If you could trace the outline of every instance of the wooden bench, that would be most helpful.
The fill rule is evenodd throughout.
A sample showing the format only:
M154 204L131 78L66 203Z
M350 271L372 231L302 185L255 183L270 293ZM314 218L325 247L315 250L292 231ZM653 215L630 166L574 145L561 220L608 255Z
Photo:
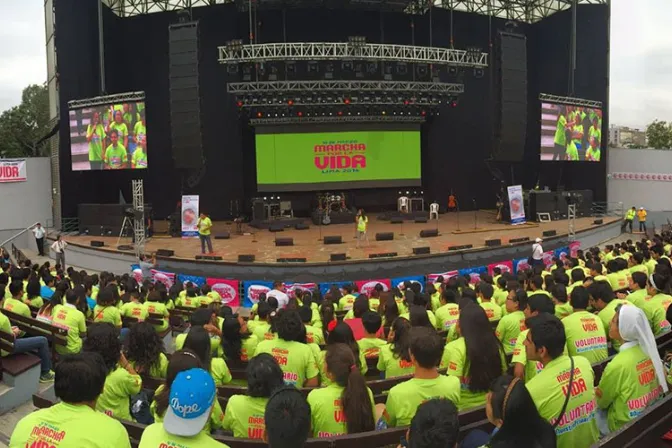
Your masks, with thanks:
M0 401L0 414L3 414L19 406L30 398L33 393L37 392L38 388L41 358L29 353L10 354L14 351L14 335L0 330L0 349L10 353L8 356L0 358L0 379L10 388L4 392Z
M33 318L29 318L6 310L2 310L2 313L16 326L30 336L43 336L50 342L52 354L52 358L56 360L57 354L55 350L55 346L67 346L67 337L68 331L65 329Z

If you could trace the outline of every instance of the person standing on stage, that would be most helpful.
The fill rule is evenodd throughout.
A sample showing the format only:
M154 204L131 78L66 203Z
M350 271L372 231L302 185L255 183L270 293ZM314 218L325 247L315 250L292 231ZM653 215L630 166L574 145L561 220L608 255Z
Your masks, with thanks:
M639 212L638 210L637 215L639 223L639 231L641 232L645 232L645 234L647 230L646 223L647 211L643 208L645 207L640 207Z
M356 247L359 248L360 241L361 241L365 238L368 246L369 242L367 234L368 218L365 213L363 209L359 209L356 217L357 229L357 243Z
M201 213L198 220L197 225L200 239L201 243L201 253L205 255L205 247L207 242L208 251L209 255L213 253L211 238L211 233L212 221L205 213Z
M536 238L534 243L532 247L532 255L530 258L530 266L536 266L543 265L543 248L541 243L544 241L540 238Z
M56 264L60 264L61 268L64 270L66 269L65 250L68 244L67 242L63 241L61 235L58 235L56 241L51 245L51 249L55 252L56 256Z
M35 227L31 230L34 234L36 241L39 256L44 256L44 243L45 231L41 224L37 223Z

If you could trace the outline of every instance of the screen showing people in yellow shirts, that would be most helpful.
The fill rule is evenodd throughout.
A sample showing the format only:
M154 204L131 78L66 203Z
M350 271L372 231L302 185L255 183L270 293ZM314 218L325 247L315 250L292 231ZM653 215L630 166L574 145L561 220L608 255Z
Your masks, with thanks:
M602 110L596 108L541 102L541 128L540 157L542 161L576 161L599 162L602 158Z
M146 113L144 101L136 102L119 103L73 109L69 110L72 167L72 171L105 170L132 169L146 169L148 165Z
M345 123L342 127L324 126L312 126L256 127L256 162L258 191L311 191L335 188L344 189L382 187L408 187L421 185L421 151L419 126L400 127L377 126L349 128Z

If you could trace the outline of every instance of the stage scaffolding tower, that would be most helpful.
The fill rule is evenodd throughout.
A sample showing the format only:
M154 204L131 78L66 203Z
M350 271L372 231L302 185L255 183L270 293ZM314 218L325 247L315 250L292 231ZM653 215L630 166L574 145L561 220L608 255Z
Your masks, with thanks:
M567 215L568 219L568 242L572 242L576 240L576 204L568 204L568 211Z
M146 239L144 205L144 184L142 179L132 180L132 195L134 213L133 228L135 245L134 243L135 254L139 258L144 252Z

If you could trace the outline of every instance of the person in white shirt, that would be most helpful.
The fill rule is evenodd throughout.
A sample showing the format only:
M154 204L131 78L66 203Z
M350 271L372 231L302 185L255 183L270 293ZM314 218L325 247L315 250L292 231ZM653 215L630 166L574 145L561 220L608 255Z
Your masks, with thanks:
M45 231L41 224L37 223L35 227L31 230L34 234L38 251L39 256L44 256L44 243Z
M59 234L56 241L51 245L51 249L53 250L56 255L56 263L61 265L61 267L64 271L66 268L65 253L65 249L69 243L63 241Z
M288 303L289 299L288 295L282 291L283 285L282 281L275 281L273 285L273 289L266 294L267 298L272 297L276 298L278 305L278 310L286 307Z
M541 244L543 240L540 238L536 238L534 243L532 247L532 255L530 258L530 265L533 266L539 265L543 265L543 248Z

